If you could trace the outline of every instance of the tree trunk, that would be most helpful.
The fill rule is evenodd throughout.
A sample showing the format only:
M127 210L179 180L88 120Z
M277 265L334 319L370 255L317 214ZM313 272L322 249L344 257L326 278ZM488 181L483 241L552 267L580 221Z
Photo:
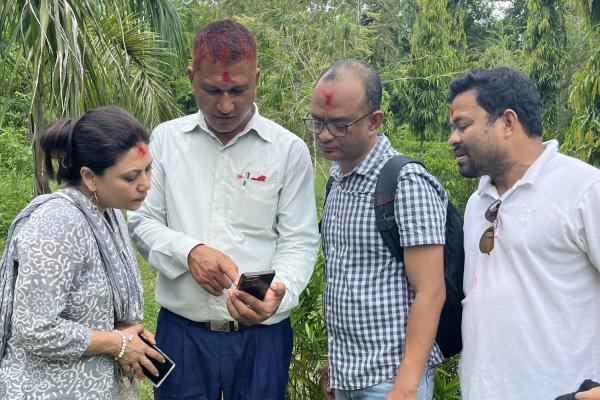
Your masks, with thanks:
M42 101L40 94L35 92L30 117L30 131L32 135L32 154L34 174L33 188L35 197L41 194L50 193L49 181L47 177L44 173L44 154L38 140L44 129Z

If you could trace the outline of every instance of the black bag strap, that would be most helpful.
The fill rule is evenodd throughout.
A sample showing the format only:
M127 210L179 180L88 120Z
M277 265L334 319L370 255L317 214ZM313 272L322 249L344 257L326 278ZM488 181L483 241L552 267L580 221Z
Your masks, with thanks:
M325 203L328 195L335 180L333 176L329 176L326 186L326 190L324 199L324 203Z
M398 229L395 218L394 201L396 197L398 178L399 173L404 166L410 163L415 163L424 165L419 161L403 155L399 154L387 160L378 177L375 190L374 205L376 221L376 227L380 234L385 244L395 258L399 261L403 261L403 249L400 245L400 241Z
M333 176L329 176L326 186L326 189L324 198L323 203L323 207L325 207L328 195L329 194L335 180ZM322 219L320 219L318 225L319 233L322 233Z

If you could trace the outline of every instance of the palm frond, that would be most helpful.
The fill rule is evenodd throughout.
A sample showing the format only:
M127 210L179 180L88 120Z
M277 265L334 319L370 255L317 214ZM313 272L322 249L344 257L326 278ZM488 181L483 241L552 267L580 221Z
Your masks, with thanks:
M148 127L155 125L162 120L168 119L178 114L178 109L167 83L170 78L164 71L168 70L166 62L173 53L161 45L165 42L159 40L158 36L146 29L142 29L140 21L135 18L132 13L124 17L111 16L103 21L101 27L105 34L103 46L99 46L96 38L90 44L98 53L97 57L104 66L102 76L96 72L89 75L96 80L100 79L106 82L98 87L105 91L106 83L111 87L110 92L113 97L114 103L122 106L134 114ZM119 62L119 69L110 65L115 62ZM87 87L93 87L96 82L88 82Z

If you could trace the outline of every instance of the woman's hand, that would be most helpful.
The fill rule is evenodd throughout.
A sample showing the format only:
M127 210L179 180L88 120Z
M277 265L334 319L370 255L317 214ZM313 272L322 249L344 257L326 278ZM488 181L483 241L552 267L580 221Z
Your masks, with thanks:
M166 361L162 355L142 341L139 336L141 334L152 344L156 343L154 336L151 332L147 330L140 324L136 324L120 329L121 334L125 336L126 342L125 353L117 361L128 374L131 370L139 380L144 377L142 370L142 366L157 377L159 373L152 363L149 358L155 359L162 363Z

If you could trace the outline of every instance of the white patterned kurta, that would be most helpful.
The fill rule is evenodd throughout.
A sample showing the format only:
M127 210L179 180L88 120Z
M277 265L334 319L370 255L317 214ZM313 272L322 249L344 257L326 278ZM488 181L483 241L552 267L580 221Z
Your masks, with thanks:
M110 286L94 235L83 213L63 199L52 199L37 208L23 225L16 237L16 250L19 262L15 292L11 334L7 344L7 350L0 366L0 399L117 399L115 364L111 356L107 354L85 357L83 353L89 345L92 330L109 331L114 330L114 314ZM124 249L122 241L118 246Z

